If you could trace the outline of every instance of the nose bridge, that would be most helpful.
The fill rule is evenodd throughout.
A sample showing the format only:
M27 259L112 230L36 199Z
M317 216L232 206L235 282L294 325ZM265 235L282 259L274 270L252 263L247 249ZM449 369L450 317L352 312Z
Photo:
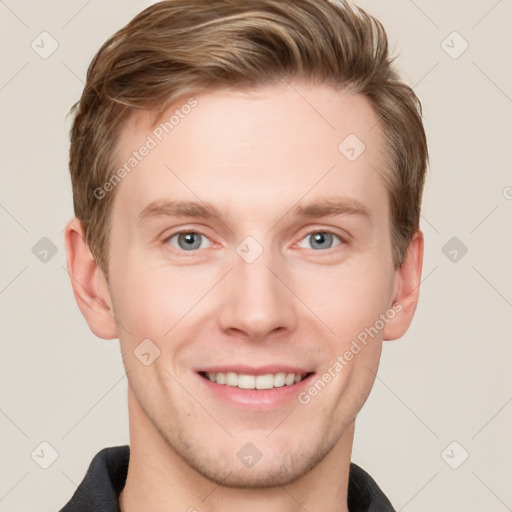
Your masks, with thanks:
M251 237L248 237L237 246L233 259L232 271L228 275L219 319L222 330L235 330L244 332L249 338L254 339L262 338L271 332L281 328L294 329L296 321L295 307L293 301L293 296L283 283L278 278L282 264L277 254L273 253L271 249L265 249Z

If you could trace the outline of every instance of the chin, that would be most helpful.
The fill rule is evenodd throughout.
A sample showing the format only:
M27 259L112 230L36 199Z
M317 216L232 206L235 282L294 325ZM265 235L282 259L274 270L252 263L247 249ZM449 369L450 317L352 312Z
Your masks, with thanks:
M173 448L189 466L202 476L220 486L230 488L269 488L287 485L301 478L317 466L330 451L336 443L336 438L330 442L325 441L311 445L306 448L299 446L296 452L282 453L278 451L271 453L271 448L262 448L259 460L252 463L247 461L247 466L242 462L243 458L239 453L239 449L230 456L231 449L222 450L223 455L215 456L207 446L193 446L187 442L181 438L180 446L173 446ZM275 446L275 450L279 450L279 446Z

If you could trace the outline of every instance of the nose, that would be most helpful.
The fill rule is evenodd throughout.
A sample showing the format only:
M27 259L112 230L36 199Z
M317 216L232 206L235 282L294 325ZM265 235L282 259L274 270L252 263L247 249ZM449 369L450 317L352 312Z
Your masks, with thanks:
M237 254L234 255L234 266L222 283L219 300L220 304L219 325L223 332L252 341L259 341L295 330L297 323L297 300L293 293L287 286L287 276L282 265L269 252L265 251L254 261L249 263Z

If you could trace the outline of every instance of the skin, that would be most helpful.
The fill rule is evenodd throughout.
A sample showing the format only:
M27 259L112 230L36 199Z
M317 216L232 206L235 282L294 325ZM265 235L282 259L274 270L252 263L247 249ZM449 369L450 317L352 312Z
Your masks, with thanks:
M77 302L93 333L104 339L119 338L128 380L131 455L127 483L120 497L121 511L216 510L346 511L348 475L356 416L368 397L377 373L383 340L399 339L410 325L418 299L423 253L422 231L416 232L400 270L392 264L388 196L381 174L387 165L382 154L383 139L375 112L366 98L322 85L297 84L248 91L220 90L196 94L197 106L116 186L111 221L108 282L89 251L79 221L74 218L66 228L68 265ZM285 364L310 369L320 377L366 328L394 305L401 311L306 405L293 398L278 407L243 408L212 393L195 369L222 364ZM139 220L139 215L152 201L205 201L218 208L220 219L161 215ZM133 114L119 137L119 162L121 166L155 128L155 114L143 111ZM348 213L314 218L297 216L295 207L335 196L357 202L368 210L369 216ZM337 148L346 135L355 133L367 148L355 161L349 161ZM133 354L143 339L151 339L161 354L147 367ZM264 252L249 264L235 250L248 235L255 239ZM250 441L263 455L253 467L246 468L235 454ZM204 235L200 248L188 252L175 234L179 228ZM313 248L315 232L335 235ZM184 100L161 117L166 120Z

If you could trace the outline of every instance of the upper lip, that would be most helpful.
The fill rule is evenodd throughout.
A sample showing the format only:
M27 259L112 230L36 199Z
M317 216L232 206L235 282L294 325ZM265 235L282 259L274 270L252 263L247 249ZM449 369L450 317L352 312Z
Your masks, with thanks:
M255 376L262 375L282 373L305 374L313 372L303 367L301 367L277 364L270 364L256 367L245 365L226 365L211 367L204 367L196 369L196 373L207 373L211 374L218 373L224 373L233 372L238 374L255 375Z

